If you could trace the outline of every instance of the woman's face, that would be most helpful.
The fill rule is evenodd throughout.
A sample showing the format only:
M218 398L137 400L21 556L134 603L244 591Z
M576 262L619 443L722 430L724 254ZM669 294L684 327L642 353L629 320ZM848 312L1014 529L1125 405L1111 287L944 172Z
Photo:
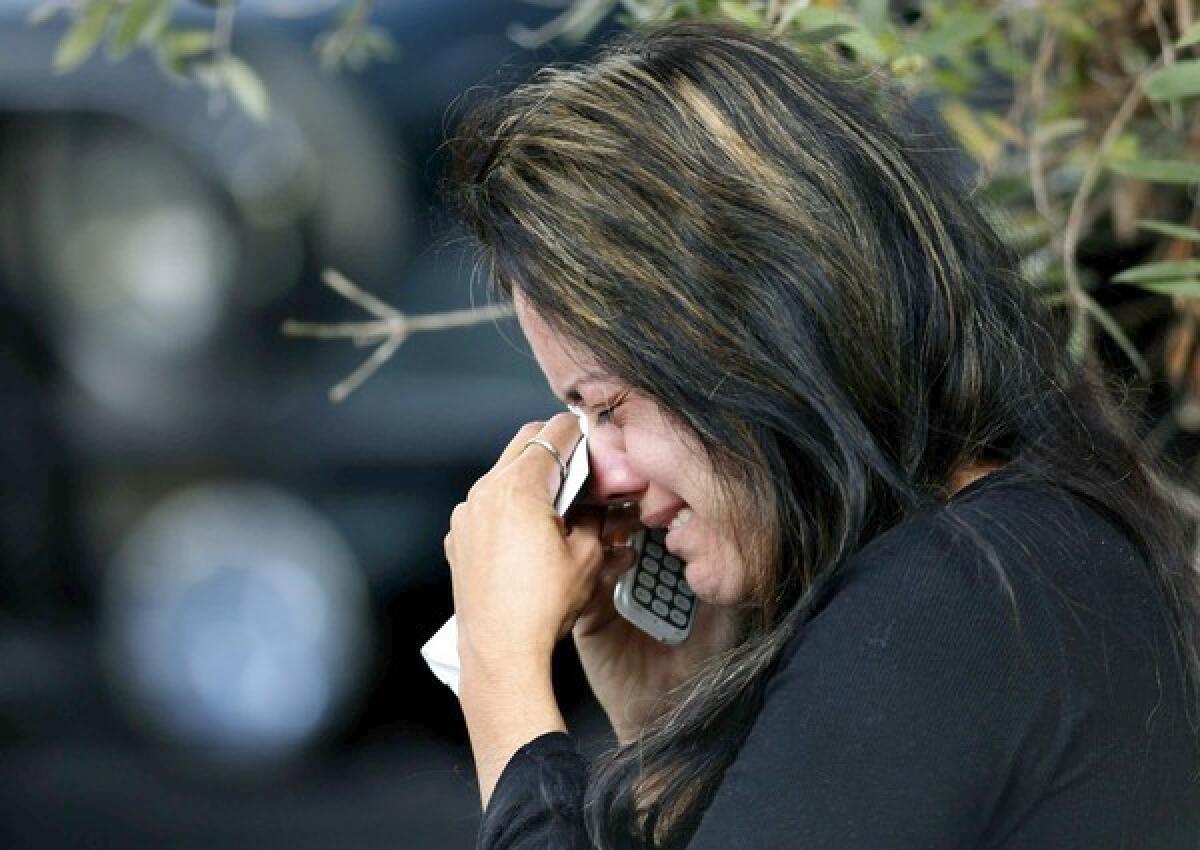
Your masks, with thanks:
M636 502L639 520L647 527L668 529L666 548L686 563L686 578L698 597L713 604L731 606L747 601L750 591L749 574L723 513L719 491L710 466L698 444L669 420L659 404L604 375L593 358L554 331L517 294L514 300L519 323L551 388L566 404L587 414L589 422L590 495L598 503Z

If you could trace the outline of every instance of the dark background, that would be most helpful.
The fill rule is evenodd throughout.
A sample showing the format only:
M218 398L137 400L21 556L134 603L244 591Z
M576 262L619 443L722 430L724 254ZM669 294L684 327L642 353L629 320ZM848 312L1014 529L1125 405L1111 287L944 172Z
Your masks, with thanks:
M552 12L515 1L380 2L376 17L401 47L398 59L360 73L322 74L309 47L329 16L275 19L242 4L234 47L263 73L274 102L271 122L257 126L234 107L214 110L204 92L172 83L143 55L113 65L101 55L63 78L48 71L62 24L30 28L27 2L0 5L0 848L470 847L478 821L478 793L458 702L424 667L417 650L452 611L441 544L450 510L521 424L557 408L512 322L416 336L342 405L329 403L326 392L368 354L349 343L286 339L278 331L285 318L345 322L368 317L319 283L320 270L332 266L389 303L412 314L459 308L485 299L484 284L437 200L450 105L468 88L519 79L536 65L586 54L588 46L526 52L504 35L513 20L535 25ZM571 724L600 744L604 725L585 695L573 657L558 658L562 700Z

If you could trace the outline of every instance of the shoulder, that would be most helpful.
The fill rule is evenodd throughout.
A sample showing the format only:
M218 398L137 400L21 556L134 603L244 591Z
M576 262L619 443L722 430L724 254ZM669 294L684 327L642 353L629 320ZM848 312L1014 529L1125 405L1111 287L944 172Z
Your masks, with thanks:
M1083 500L1046 483L1000 473L972 487L964 497L911 518L873 540L847 562L824 591L822 603L791 638L767 692L787 703L801 690L810 695L813 675L827 676L833 700L849 686L858 690L851 704L873 692L911 701L908 709L917 716L934 702L943 723L951 713L983 725L979 729L961 728L968 737L988 726L994 731L1038 728L1052 736L1062 719L1083 716L1103 696L1124 692L1124 705L1153 703L1173 657L1165 604L1155 590L1144 561L1122 531Z
M922 617L933 615L949 622L967 620L977 624L1008 614L1049 617L1098 614L1124 606L1132 593L1150 613L1157 605L1146 562L1126 534L1110 518L1082 498L1042 480L1003 470L975 483L956 499L910 518L872 540L842 566L825 595L826 604L865 606L877 615L881 607L893 613Z
M814 615L794 634L768 687L768 698L784 704L813 703L813 684L827 696L828 708L858 715L874 700L891 720L905 716L908 735L920 727L932 738L944 735L1003 766L1030 759L1027 772L1047 777L1066 756L1071 741L1085 740L1103 748L1108 735L1137 743L1136 729L1151 713L1173 713L1181 701L1165 604L1140 553L1116 525L1081 498L1045 483L999 473L952 502L907 520L872 541L843 566Z

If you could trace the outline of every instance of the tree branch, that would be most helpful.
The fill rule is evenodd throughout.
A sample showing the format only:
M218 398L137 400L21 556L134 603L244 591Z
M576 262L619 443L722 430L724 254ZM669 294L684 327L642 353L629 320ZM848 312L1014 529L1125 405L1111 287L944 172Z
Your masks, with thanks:
M1063 237L1063 258L1065 283L1075 309L1072 320L1071 339L1079 341L1085 349L1089 346L1090 333L1088 325L1089 314L1099 315L1100 307L1084 290L1080 281L1077 252L1089 198L1104 167L1106 155L1133 116L1144 95L1143 81L1162 65L1162 56L1141 72L1133 82L1120 107L1107 127L1094 154L1091 158L1072 201ZM1145 379L1150 377L1149 367L1123 335L1114 337ZM1115 325L1106 325L1110 332Z
M282 332L289 336L323 339L351 339L358 345L367 345L379 339L379 344L369 357L346 378L330 389L331 401L341 402L385 364L412 333L469 326L510 317L514 314L510 305L494 305L430 314L407 316L354 284L336 270L326 268L321 280L337 293L377 318L371 322L313 323L289 319L283 323Z

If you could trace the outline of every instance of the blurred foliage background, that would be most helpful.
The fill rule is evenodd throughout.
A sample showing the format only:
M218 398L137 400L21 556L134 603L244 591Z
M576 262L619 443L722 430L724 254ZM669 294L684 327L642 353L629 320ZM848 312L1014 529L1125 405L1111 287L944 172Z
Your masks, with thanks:
M536 28L512 24L511 40L530 49L557 40L580 42L611 16L630 28L673 19L727 20L785 36L801 50L833 53L869 74L886 76L918 99L927 96L954 138L973 162L977 191L1023 256L1026 276L1070 322L1070 344L1077 357L1101 359L1117 372L1131 372L1157 394L1149 404L1151 445L1159 452L1200 429L1200 363L1197 358L1200 221L1200 27L1194 0L674 0L531 0L531 5L559 7L557 14ZM38 22L63 12L74 18L52 58L56 71L69 72L100 48L117 60L138 48L151 52L166 73L209 90L216 106L226 95L261 120L269 110L269 95L252 67L230 51L237 0L196 0L211 11L211 21L181 20L173 0L48 0L33 13ZM329 24L312 43L322 67L360 70L370 62L391 60L402 47L385 29L371 23L374 0L353 0L324 12ZM1190 464L1182 473L1189 483L1200 473L1185 449Z

